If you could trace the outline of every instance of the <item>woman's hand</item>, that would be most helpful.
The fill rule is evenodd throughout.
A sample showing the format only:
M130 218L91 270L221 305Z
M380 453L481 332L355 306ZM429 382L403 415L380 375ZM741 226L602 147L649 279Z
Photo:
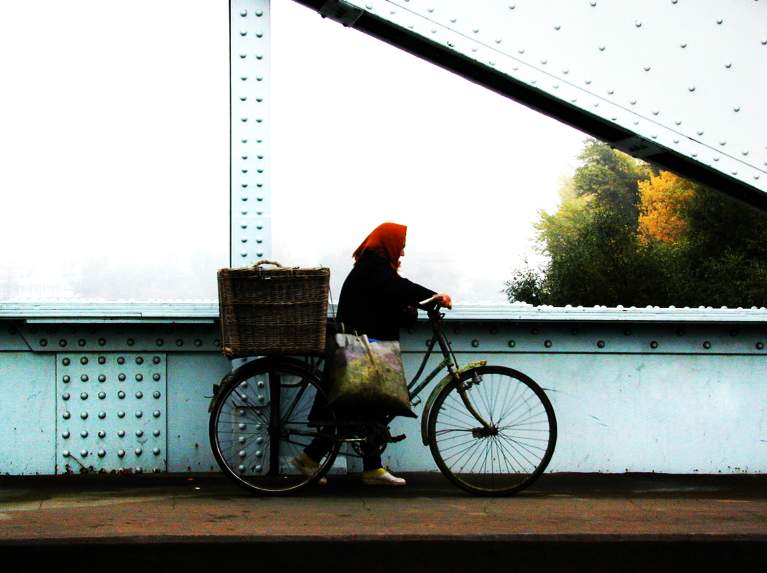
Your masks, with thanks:
M449 294L445 293L438 293L434 298L440 305L450 309L452 308L452 300Z

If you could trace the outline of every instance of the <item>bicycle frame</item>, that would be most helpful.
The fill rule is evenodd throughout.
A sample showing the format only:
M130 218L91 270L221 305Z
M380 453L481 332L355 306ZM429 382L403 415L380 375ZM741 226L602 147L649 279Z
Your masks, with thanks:
M442 331L440 323L445 314L436 309L429 309L427 313L432 327L432 337L427 346L427 351L416 374L408 385L412 405L418 405L420 401L414 401L420 393L436 376L443 368L447 368L449 374L445 380L452 380L459 381L461 372L473 368L473 364L468 365L464 370L460 368L449 341ZM467 387L459 387L458 392L467 410L485 429L489 429L490 425L475 409L466 392ZM435 343L438 345L443 356L443 360L419 383L418 382L433 351ZM427 401L427 405L424 409L422 424L426 424L430 409L430 405L438 390L442 387L443 383L439 383Z

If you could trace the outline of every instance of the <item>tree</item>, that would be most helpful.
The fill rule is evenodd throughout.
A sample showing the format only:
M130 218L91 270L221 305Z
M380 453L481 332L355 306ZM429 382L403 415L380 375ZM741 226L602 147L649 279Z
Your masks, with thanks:
M652 239L665 242L678 242L684 237L687 229L686 218L683 211L684 206L695 196L695 188L694 184L667 171L662 172L638 183L640 198L639 232L641 241L646 244Z

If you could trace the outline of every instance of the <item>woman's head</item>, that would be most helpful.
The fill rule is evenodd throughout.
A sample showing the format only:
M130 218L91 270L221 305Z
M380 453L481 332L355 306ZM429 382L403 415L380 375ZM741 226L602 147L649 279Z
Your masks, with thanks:
M353 256L356 264L364 252L373 252L386 259L394 270L398 269L400 265L400 258L404 253L406 238L407 227L399 224L387 222L380 225L373 230L359 246L354 252Z

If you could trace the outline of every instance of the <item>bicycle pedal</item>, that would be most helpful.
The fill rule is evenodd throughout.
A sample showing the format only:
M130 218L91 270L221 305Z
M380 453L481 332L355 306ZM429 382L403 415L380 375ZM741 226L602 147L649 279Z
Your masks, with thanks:
M401 435L391 436L390 441L391 442L393 443L402 441L402 440L406 439L406 435L404 434L399 434Z

